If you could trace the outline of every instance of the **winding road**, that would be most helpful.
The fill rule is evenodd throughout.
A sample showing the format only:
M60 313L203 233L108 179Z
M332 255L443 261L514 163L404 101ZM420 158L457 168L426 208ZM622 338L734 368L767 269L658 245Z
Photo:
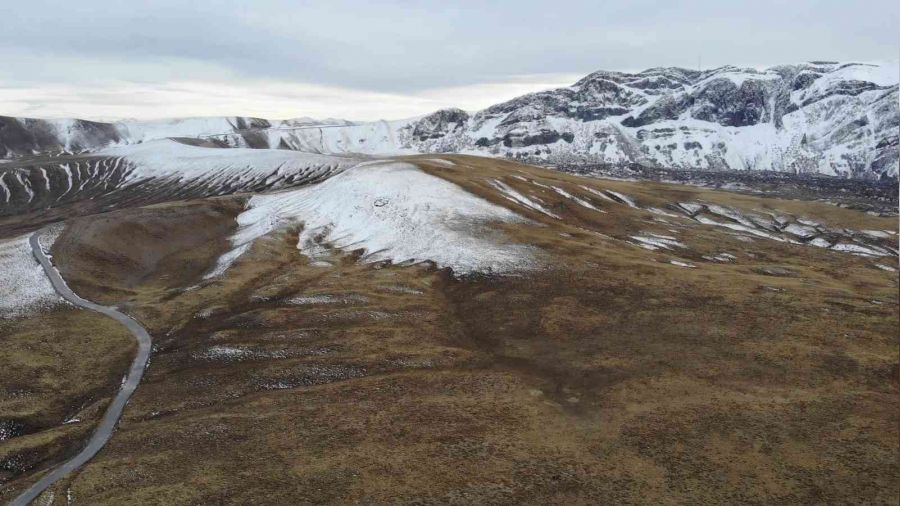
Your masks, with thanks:
M56 292L65 299L77 306L104 314L125 325L138 341L138 352L131 365L127 376L87 444L79 453L44 476L11 502L9 506L26 506L57 481L83 465L96 455L111 437L126 405L142 378L151 350L151 336L138 322L112 307L100 305L81 298L69 288L40 245L40 237L47 229L43 229L34 233L30 238L30 244L34 255L41 265L49 278Z

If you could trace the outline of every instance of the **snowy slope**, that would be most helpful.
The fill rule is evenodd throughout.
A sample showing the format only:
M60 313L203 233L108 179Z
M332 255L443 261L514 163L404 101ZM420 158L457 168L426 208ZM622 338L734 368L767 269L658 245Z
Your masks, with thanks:
M345 126L354 124L345 120L329 119L320 121L309 118L282 120L271 120L248 117L209 117L166 119L145 121L131 120L108 123L96 122L74 119L39 119L6 117L0 116L0 157L12 157L42 153L74 153L91 152L113 146L139 143L170 138L191 138L230 139L233 145L241 147L268 148L266 135L261 137L256 132L271 131L274 135L287 134L292 131L321 126ZM278 147L277 140L270 147Z
M615 164L634 163L691 169L773 170L800 173L812 172L861 178L897 177L899 112L898 107L898 69L895 64L811 63L775 67L763 71L726 67L701 72L674 68L651 69L637 74L600 71L590 75L569 87L526 95L472 114L453 108L413 120L355 125L336 129L307 130L283 142L287 147L325 152L401 153L412 152L459 152L550 161L584 161Z
M458 274L476 271L509 272L529 266L531 256L528 248L506 242L489 228L491 222L522 222L527 221L513 212L482 199L445 180L425 173L410 164L393 162L371 162L361 164L318 184L281 193L255 196L249 202L248 209L238 217L240 229L232 239L235 249L223 256L212 275L220 274L258 238L279 227L294 224L304 225L297 244L300 252L315 260L328 254L329 249L365 250L369 261L388 260L396 262L431 260L441 267L450 267Z
M239 147L278 147L278 142L257 146L249 146L255 142L250 134L257 131L267 131L274 135L287 134L295 130L300 130L312 127L345 126L354 124L345 120L333 119L317 120L310 118L301 118L285 120L272 120L248 117L201 117L197 118L181 118L144 121L121 121L114 124L120 135L128 144L175 137L198 138L240 138L244 141L239 143ZM247 139L241 136L246 133Z
M23 317L43 308L46 308L61 301L44 272L42 268L32 254L28 234L16 238L0 240L0 294L0 319Z
M447 110L401 128L395 136L417 150L468 152L556 161L580 160L618 164L630 162L691 169L776 170L794 172L814 172L852 177L896 176L898 156L898 69L896 65L814 63L770 68L764 71L727 67L701 72L679 69L651 69L635 75L602 71L589 75L571 87L527 95L471 115ZM454 120L441 122L441 114ZM436 125L429 129L424 121Z
M349 157L321 155L287 150L235 148L231 149L194 146L167 139L105 149L96 154L107 157L122 158L134 168L130 173L130 178L151 178L174 177L185 179L212 177L223 179L236 178L243 180L284 177L288 175L312 176L316 174L329 174L341 169L357 164L360 160Z
M0 166L0 216L17 214L55 207L77 201L88 201L99 206L114 206L133 198L148 202L170 199L185 199L247 191L268 191L319 181L360 162L359 157L323 155L287 150L207 147L191 145L169 139L163 139L108 148L86 155L45 157Z
M757 70L727 66L702 72L675 68L656 68L635 74L601 71L591 74L569 87L526 95L472 114L458 109L444 109L420 118L283 132L267 130L267 145L321 153L395 154L421 152L458 152L549 161L583 161L616 164L636 163L690 169L776 170L798 173L814 172L847 177L874 178L897 176L900 117L898 106L898 65L816 62ZM234 134L223 139L231 146L249 145L243 135Z
M130 143L140 142L171 137L202 137L232 132L237 129L258 128L269 128L272 124L266 120L254 118L228 117L202 117L196 118L172 119L149 121L122 121L115 124L122 137Z

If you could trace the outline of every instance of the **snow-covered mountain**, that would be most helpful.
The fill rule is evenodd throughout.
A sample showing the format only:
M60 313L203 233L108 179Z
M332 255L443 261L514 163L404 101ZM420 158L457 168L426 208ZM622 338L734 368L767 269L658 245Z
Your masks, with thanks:
M8 117L0 116L0 158L12 158L43 153L76 153L91 152L112 146L142 143L146 141L170 138L192 138L211 139L213 143L217 137L238 135L241 139L238 147L269 148L269 136L266 132L277 135L283 131L314 127L345 126L354 124L344 120L333 119L317 120L309 118L301 118L285 120L270 120L248 117L201 117L142 121L130 120L108 123L74 119L41 119Z
M658 67L634 74L598 70L566 88L525 95L474 113L452 108L409 120L352 123L338 120L317 121L308 119L280 121L234 117L139 122L97 123L78 120L47 121L0 118L0 155L9 156L49 150L90 150L115 144L140 142L161 137L201 137L221 146L288 149L326 154L343 153L387 154L429 152L456 152L540 160L550 163L578 161L614 164L638 163L653 166L693 169L775 170L802 173L812 172L859 178L897 178L900 117L897 64L812 62L757 70L728 66L706 71Z
M120 205L124 202L145 204L173 199L184 199L244 192L268 191L319 182L347 168L359 164L362 160L349 156L330 156L289 150L210 147L191 139L181 142L170 139L156 139L145 142L115 146L85 154L25 158L0 164L0 218L61 207L78 202L102 210Z
M443 110L417 120L390 123L384 122L317 131L298 131L282 141L295 148L327 152L462 152L557 162L578 160L613 164L632 163L690 169L776 170L802 173L811 172L862 178L896 177L898 166L898 129L900 122L898 103L898 68L894 65L846 64L818 62L774 67L763 71L725 67L703 72L676 68L656 68L635 74L601 71L588 75L570 87L525 95L472 114L457 109Z

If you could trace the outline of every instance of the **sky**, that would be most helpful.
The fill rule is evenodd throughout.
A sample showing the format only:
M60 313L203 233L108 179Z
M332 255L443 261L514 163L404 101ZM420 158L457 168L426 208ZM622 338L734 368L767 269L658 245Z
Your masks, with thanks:
M408 118L452 106L474 111L528 92L569 85L595 69L637 71L657 66L714 67L728 64L755 68L813 60L862 61L897 61L900 48L897 0L841 1L604 0L555 2L543 1L410 1L332 0L328 1L226 0L157 1L27 0L0 14L0 115L108 119L240 115L275 119L303 117L367 120Z

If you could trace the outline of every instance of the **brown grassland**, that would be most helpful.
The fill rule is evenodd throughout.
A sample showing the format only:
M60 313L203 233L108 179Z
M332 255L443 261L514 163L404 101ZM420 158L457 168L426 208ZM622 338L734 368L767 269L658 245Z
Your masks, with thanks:
M532 219L531 223L501 226L505 240L533 246L540 267L517 275L457 275L429 264L399 265L360 262L361 252L333 251L330 267L314 266L296 250L298 228L282 229L263 237L221 277L204 281L203 275L227 248L244 195L135 208L71 220L53 248L54 260L76 293L99 303L116 304L143 323L155 338L151 363L112 440L91 462L44 494L54 504L225 504L625 504L898 503L898 274L875 268L873 259L761 238L748 242L719 228L598 199L580 187L621 191L646 208L697 200L748 210L775 210L853 229L897 230L897 221L814 202L781 200L665 184L587 179L510 162L448 155L454 166L411 157L422 169ZM7 395L0 406L29 420L29 433L0 443L0 458L21 457L33 466L29 472L7 475L0 499L7 500L83 441L135 349L127 334L99 316L63 307L37 319L18 321L5 330L0 349L0 384L25 384L39 393L19 402ZM535 192L561 220L511 204L488 183L495 177L524 192ZM649 251L626 241L644 231L677 236L686 249ZM581 206L553 191L537 190L513 174L578 195L605 212ZM702 258L726 252L736 258L720 264ZM83 412L79 424L60 425L63 418Z

